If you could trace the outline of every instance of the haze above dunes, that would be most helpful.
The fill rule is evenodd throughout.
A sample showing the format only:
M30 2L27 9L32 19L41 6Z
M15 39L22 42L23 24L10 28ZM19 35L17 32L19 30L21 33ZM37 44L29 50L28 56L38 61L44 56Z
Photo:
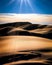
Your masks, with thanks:
M47 24L51 25L52 23L52 15L42 14L17 14L13 13L15 14L9 13L2 13L4 14L0 14L0 24L12 22L27 22L25 21L30 22L36 24Z

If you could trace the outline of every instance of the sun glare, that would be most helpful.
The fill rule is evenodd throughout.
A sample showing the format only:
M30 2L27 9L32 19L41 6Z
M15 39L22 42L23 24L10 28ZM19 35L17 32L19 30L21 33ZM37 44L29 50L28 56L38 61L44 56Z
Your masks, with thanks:
M32 10L34 13L34 9L33 8L30 0L19 0L20 2L20 13L23 7L22 5L25 4L25 6L28 5Z
M22 10L23 6L25 6L25 9L27 5L30 9L31 7L32 12L34 12L34 10L31 3L31 0L12 0L7 4L9 5L16 1L18 5L19 2L19 14ZM28 11L28 8L27 9Z

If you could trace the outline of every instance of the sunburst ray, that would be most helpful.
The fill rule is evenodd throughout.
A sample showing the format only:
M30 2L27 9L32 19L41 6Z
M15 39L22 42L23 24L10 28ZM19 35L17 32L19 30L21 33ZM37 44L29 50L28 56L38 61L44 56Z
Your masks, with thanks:
M20 4L19 13L21 12L23 3L24 0L20 0Z
M27 0L28 5L29 5L33 12L34 12L34 10L30 1L31 0Z
M12 4L15 0L11 0L7 5L8 5Z

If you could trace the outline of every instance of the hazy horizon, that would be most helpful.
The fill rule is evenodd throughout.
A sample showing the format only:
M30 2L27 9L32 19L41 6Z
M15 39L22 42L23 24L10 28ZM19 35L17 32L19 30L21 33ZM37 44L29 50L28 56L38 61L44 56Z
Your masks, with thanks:
M13 22L30 22L34 24L44 24L42 25L46 24L51 25L52 23L52 15L46 14L22 14L10 13L0 13L0 24L8 23Z

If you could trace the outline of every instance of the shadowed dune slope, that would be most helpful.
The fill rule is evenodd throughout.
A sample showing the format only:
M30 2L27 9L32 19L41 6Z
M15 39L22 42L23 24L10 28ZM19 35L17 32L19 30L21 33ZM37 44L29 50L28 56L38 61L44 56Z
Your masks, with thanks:
M46 25L34 24L27 22L17 22L13 23L9 23L0 25L0 36L13 36L17 35L26 36L36 36L45 38L52 39L52 35L51 37L52 33L52 26L50 25Z

